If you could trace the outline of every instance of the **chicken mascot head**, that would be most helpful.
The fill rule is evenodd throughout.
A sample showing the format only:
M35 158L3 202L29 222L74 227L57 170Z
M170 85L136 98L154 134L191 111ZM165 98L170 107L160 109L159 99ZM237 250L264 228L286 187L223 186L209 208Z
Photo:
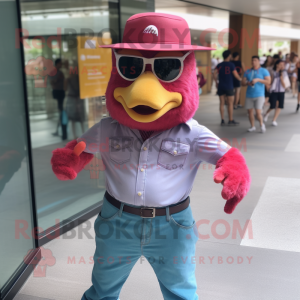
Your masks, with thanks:
M111 117L103 119L87 131L82 137L67 144L65 148L56 149L51 160L52 169L59 180L74 180L77 175L91 160L95 153L99 152L105 165L106 189L101 210L95 222L96 244L92 282L92 286L82 295L82 300L118 299L122 287L136 261L143 256L150 262L157 276L164 299L171 300L178 299L198 300L196 291L195 264L191 259L195 254L195 244L198 239L198 233L190 206L189 196L200 163L204 161L216 165L213 181L223 184L222 196L226 201L224 212L231 213L248 192L250 184L250 175L244 157L237 149L231 148L208 129L193 119L199 100L194 50L212 50L209 48L191 45L190 32L186 21L178 16L156 13L143 13L132 16L126 23L122 43L105 46L112 49L112 71L106 94L107 106ZM182 261L178 257L188 257L188 261Z

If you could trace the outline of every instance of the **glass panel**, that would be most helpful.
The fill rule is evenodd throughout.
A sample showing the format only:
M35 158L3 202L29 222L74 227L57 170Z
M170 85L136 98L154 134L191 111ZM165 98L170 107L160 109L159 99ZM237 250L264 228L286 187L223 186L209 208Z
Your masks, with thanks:
M23 81L21 70L23 69L20 50L16 46L18 42L14 40L16 35L15 31L18 27L16 5L15 1L0 1L0 34L2 42L0 48L0 66L1 70L0 75L0 246L0 289L2 289L7 281L15 272L22 263L25 256L30 249L34 248L34 242L31 233L33 227L32 220L31 197L27 145L28 145L26 127ZM24 228L23 234L19 232Z
M101 157L97 157L86 169L82 171L74 181L59 181L53 173L50 164L53 149L64 147L68 141L80 136L90 127L107 115L105 100L104 96L109 76L103 76L100 68L95 77L86 71L91 67L107 66L110 71L111 57L111 50L106 50L105 55L99 55L99 49L98 44L115 42L119 41L117 3L99 0L65 1L21 1L22 25L26 38L23 42L25 57L26 83L27 83L35 182L38 222L39 226L44 230L75 215L85 209L102 201L105 188L105 181L103 169L100 161Z
M142 1L138 0L121 0L119 1L120 5L120 18L121 34L123 37L123 34L126 22L132 15L140 13L149 12L154 12L155 8L155 1L153 0Z

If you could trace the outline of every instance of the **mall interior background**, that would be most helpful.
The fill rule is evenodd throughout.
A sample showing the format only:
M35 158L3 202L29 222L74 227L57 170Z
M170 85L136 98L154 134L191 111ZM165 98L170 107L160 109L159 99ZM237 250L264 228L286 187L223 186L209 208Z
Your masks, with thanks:
M64 146L66 141L62 141L61 136L53 136L59 116L56 102L52 97L51 77L46 70L39 70L35 73L26 71L27 63L40 57L53 62L60 57L63 62L62 71L67 79L77 67L80 87L82 83L80 77L81 39L93 38L90 33L94 33L98 41L107 39L111 43L120 41L125 22L131 15L141 12L153 11L176 14L185 18L190 25L193 44L201 44L199 37L207 28L214 28L216 32L207 32L204 42L217 48L213 53L207 51L196 53L197 65L208 81L204 89L204 94L211 92L211 55L220 56L223 49L227 47L229 36L225 29L229 27L230 15L229 11L173 0L150 1L118 0L113 1L89 0L36 1L24 0L19 2L13 1L0 1L0 34L2 41L0 48L0 122L0 156L8 154L8 163L3 165L4 171L0 183L0 235L1 239L0 258L0 288L3 295L11 288L11 284L17 279L24 266L24 258L30 249L38 248L39 243L34 240L30 232L37 225L39 229L38 238L42 239L50 230L75 219L81 214L101 206L101 200L105 190L105 184L100 157L96 158L79 176L79 180L70 182L59 182L53 174L49 163L53 149ZM290 51L292 43L298 43L300 26L260 17L260 35L261 41L260 54L268 53L270 47L275 51L282 50L284 55ZM84 131L107 115L104 92L91 96L81 95L85 114ZM108 78L98 73L96 77L86 79L105 87ZM29 238L15 237L16 224L27 229ZM70 123L67 130L68 140L75 139ZM23 28L24 40L18 43L18 28ZM81 123L75 123L77 136L81 135ZM107 64L108 59L104 59L101 63ZM223 32L221 41L219 35Z

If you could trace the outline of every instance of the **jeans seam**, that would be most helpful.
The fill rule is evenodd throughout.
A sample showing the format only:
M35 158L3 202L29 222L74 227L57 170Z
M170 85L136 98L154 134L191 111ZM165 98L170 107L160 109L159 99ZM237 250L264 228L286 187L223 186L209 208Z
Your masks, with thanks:
M151 221L150 226L151 224L150 229L149 236L150 236L148 240L150 240L148 242L143 244L144 246L150 244L151 240L152 230L152 218Z

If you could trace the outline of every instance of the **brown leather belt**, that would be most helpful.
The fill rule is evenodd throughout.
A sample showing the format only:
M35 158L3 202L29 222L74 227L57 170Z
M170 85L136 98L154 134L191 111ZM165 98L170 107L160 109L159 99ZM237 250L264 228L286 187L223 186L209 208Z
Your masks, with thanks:
M123 208L123 211L129 213L140 216L140 217L145 218L153 218L156 216L165 216L166 214L166 207L162 208L140 207L142 208L129 206L125 204ZM188 207L190 202L190 198L188 196L186 199L179 203L171 206L169 206L169 214L171 215L182 211ZM117 208L120 209L121 205L121 202L112 196L106 191L105 196L105 197L108 201L110 203Z

